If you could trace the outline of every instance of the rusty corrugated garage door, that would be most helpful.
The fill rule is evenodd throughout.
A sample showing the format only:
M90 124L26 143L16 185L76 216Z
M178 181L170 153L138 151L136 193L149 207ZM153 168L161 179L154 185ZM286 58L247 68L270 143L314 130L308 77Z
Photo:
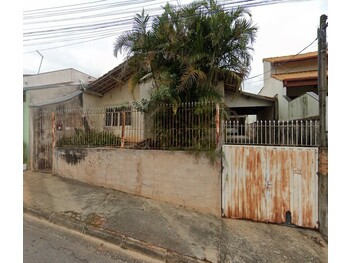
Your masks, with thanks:
M313 228L318 228L318 183L317 172L318 162L317 155L318 149L313 147L287 147L255 146L223 145L224 156L223 161L222 186L222 200L223 216L230 218L239 218L265 222L282 223L287 222L291 215L291 223L299 226Z

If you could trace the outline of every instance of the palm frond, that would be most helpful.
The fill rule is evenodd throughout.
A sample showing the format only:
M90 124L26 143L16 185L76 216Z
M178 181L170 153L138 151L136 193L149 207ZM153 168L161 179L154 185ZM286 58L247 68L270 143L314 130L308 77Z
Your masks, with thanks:
M202 71L201 70L196 68L192 65L189 65L184 71L181 77L180 82L180 87L179 85L180 90L183 90L188 89L192 87L199 86L204 83L207 79L207 75Z

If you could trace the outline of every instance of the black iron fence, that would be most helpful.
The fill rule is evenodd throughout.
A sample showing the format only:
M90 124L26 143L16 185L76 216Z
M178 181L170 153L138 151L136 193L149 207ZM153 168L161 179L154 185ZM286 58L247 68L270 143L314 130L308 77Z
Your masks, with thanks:
M41 111L41 118L46 118L46 123L51 123L51 129L47 129L43 132L52 137L52 146L105 147L137 148L144 149L189 149L202 150L213 149L222 144L243 144L297 146L318 146L318 121L259 121L249 124L232 121L225 121L223 111L219 104L211 103L184 103L176 106L169 104L157 105L154 110L141 110L130 107L112 107L81 109L67 109L50 112Z
M124 106L120 107L112 107L81 109L67 109L50 112L44 112L41 114L51 120L52 126L49 132L51 132L55 146L72 146L95 147L105 146L127 148L164 149L210 149L215 148L219 141L219 116L220 110L218 105L213 103L183 103L179 105L163 104L159 105L153 110L146 111Z

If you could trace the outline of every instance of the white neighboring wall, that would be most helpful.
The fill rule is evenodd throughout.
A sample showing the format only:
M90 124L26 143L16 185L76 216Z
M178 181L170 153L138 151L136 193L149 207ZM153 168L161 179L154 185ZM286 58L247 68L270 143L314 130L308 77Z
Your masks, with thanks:
M283 87L283 82L270 77L270 75L275 73L271 66L272 65L268 62L264 62L264 72L267 73L264 77L264 86L259 93L259 95L267 96L269 97L273 97L277 96L278 100L278 115L279 113L278 119L281 120L288 120L289 116L288 111L288 100L286 97L286 88Z
M43 73L32 75L27 75L23 77L23 88L26 92L29 105L43 102L52 100L62 96L70 94L76 91L81 88L81 84L94 80L95 78L71 68L67 69Z

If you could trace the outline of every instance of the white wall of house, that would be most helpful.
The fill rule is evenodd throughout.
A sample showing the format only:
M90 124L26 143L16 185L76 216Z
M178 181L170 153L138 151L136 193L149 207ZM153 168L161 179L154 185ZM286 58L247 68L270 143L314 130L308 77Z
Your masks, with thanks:
M316 94L312 95L311 93L305 94L293 100L287 97L287 89L283 86L283 82L272 77L273 74L282 74L299 72L316 71L318 68L317 57L310 57L307 59L303 59L296 61L291 61L272 64L274 63L264 60L263 62L264 72L264 88L258 93L261 95L273 97L277 94L278 100L278 120L290 120L307 118L311 117L315 117L319 115L318 104L318 97Z
M288 120L289 118L289 101L286 97L286 89L287 88L283 87L283 82L274 78L271 77L271 74L275 74L276 73L274 68L272 68L270 62L264 62L264 72L266 72L264 78L264 86L259 93L259 95L261 95L271 97L275 97L277 94L278 104L278 119L281 120Z
M137 84L133 92L130 90L127 83L126 82L123 86L115 88L105 93L101 99L101 106L104 107L122 105L126 103L130 103L135 100L139 100L140 94L140 88Z
M77 70L70 68L68 69L58 70L56 71L48 72L32 75L27 75L23 77L23 85L24 87L29 86L37 86L68 83L74 82L77 83L81 82L84 83L89 80L94 80L95 78L87 74L81 72Z
M84 103L86 108L90 106L93 107L102 107L117 106L124 105L128 103L130 104L134 101L139 101L142 99L150 99L150 90L153 88L151 80L137 84L133 91L129 88L128 83L126 83L119 87L114 88L107 92L101 97L89 94L84 95L85 97Z
M75 91L80 89L81 88L77 85L56 85L53 87L42 89L31 89L26 91L28 101L29 105L52 100L72 93Z
M84 93L83 96L83 104L84 110L90 109L94 109L101 108L102 102L102 101L101 97L88 93Z
M292 120L302 119L307 118L314 117L319 115L319 102L317 94L313 94L307 93L289 102L289 119Z
M139 101L142 99L150 99L150 94L149 92L152 87L152 83L149 80L136 86L133 92L131 91L127 83L119 87L117 87L105 93L100 97L87 93L84 94L84 109L94 111L98 108L100 110L98 116L89 118L89 122L90 126L99 131L105 130L106 131L113 132L117 136L122 136L122 126L118 125L114 126L106 126L105 119L106 118L105 114L106 108L130 105L131 107L133 101ZM144 119L142 114L132 109L131 112L131 125L126 125L124 132L126 140L130 142L137 142L144 139ZM117 118L121 118L120 114Z
M24 117L23 124L23 131L26 136L24 139L29 147L30 163L31 168L33 168L33 159L34 151L33 147L34 141L34 136L35 132L33 127L34 119L33 114L36 108L29 107L34 105L38 105L42 106L53 102L54 101L62 101L66 97L71 99L77 95L77 91L81 88L81 84L95 80L95 78L89 75L74 69L71 68L31 75L23 75L23 90L26 96L26 102L23 106ZM74 101L79 103L79 96ZM57 103L52 105L58 105Z
M28 75L23 77L23 87L26 91L26 95L28 100L29 105L52 100L70 94L75 91L80 89L82 83L96 79L88 75L79 71L69 68L71 69L67 69L44 73L33 75Z

